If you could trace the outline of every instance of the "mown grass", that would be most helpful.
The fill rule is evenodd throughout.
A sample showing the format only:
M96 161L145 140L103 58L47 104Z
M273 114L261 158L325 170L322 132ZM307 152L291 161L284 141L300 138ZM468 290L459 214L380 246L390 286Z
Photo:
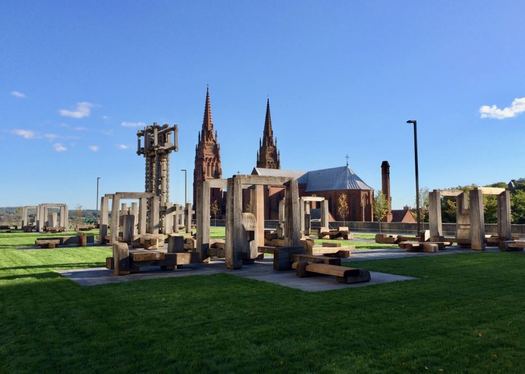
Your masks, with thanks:
M374 270L416 276L418 280L318 293L308 293L226 274L140 281L96 287L81 287L57 275L54 269L100 266L111 250L103 247L73 248L46 250L17 250L8 236L0 239L0 276L0 372L303 372L517 372L525 372L525 334L525 292L521 284L525 271L524 253L491 253L439 256L398 260L361 262L359 266ZM25 241L17 239L23 246L34 240L28 237Z
M354 240L339 240L317 239L315 241L316 244L321 244L324 242L340 243L343 246L354 246L356 250L369 249L394 248L398 248L398 245L379 244L374 242L375 234L369 233L353 233ZM210 229L210 238L225 238L225 227L216 227L212 226Z

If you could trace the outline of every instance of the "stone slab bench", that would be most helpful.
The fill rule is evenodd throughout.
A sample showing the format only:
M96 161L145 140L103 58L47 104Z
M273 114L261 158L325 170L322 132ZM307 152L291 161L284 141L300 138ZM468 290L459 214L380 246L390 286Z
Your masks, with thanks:
M125 275L134 272L139 272L141 266L148 265L158 266L163 270L173 270L184 265L200 262L199 254L196 252L183 252L169 253L157 250L141 249L130 249L127 243L119 242L113 245L113 257L106 258L106 267L114 271L114 275Z
M520 239L522 240L514 240L504 241L503 245L504 243L503 249L507 251L520 251L524 249L525 249L525 239Z
M356 283L369 282L371 278L368 270L322 263L310 263L305 261L297 264L296 271L297 277L305 277L319 274L324 275L335 276L337 281L336 282L349 284Z
M55 248L61 244L62 242L61 238L50 238L48 239L36 239L35 241L35 245L41 248L46 248L50 249Z

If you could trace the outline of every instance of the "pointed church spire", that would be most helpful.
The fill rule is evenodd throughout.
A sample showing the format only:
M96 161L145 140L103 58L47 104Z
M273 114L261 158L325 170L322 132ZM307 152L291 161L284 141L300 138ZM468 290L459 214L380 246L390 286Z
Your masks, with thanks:
M266 112L264 130L263 138L264 140L268 140L273 138L273 132L271 120L271 116L269 98L267 98Z
M269 98L267 98L266 107L266 112L263 136L260 142L259 151L257 157L257 167L265 168L280 169L280 162L275 141L273 134L273 130L272 125Z
M202 132L203 134L210 133L210 131L213 135L213 124L211 108L211 101L209 93L209 88L207 85L205 104L204 119L203 117Z

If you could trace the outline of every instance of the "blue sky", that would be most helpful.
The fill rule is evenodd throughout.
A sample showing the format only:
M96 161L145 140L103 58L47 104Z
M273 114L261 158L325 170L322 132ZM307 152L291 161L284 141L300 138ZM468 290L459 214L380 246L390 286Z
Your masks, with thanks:
M380 161L390 160L394 207L414 202L412 130L404 121L416 117L419 127L421 185L431 189L472 183L484 184L524 176L525 140L525 50L523 46L525 2L515 1L75 1L1 1L0 6L0 141L3 176L0 186L0 206L16 206L50 201L95 208L96 176L102 176L101 193L144 190L143 159L135 154L137 123L178 123L180 131L180 151L171 157L171 200L182 202L184 191L182 168L193 169L194 149L202 119L206 84L210 85L214 121L220 139L224 176L252 171L263 126L266 96L270 96L273 123L284 169L307 170L344 165L348 153L351 167L371 186L380 188Z

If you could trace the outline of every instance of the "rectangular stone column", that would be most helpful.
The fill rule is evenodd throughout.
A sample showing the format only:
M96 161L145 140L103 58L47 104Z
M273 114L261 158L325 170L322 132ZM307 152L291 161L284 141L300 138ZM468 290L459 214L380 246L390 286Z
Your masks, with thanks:
M158 196L154 196L151 200L151 233L153 234L157 234L159 233L160 215L160 200Z
M301 197L299 205L300 211L300 228L301 236L304 236L305 234L305 202Z
M112 201L111 222L110 231L111 229L111 244L115 245L117 243L119 234L119 214L120 196L116 193L113 197Z
M311 202L309 201L305 201L304 210L304 235L308 236L310 235L311 225Z
M227 268L231 270L239 267L239 261L235 258L234 245L234 218L233 213L234 187L233 178L229 178L227 181L226 208L225 221L225 263Z
M123 220L123 241L129 243L131 243L134 239L134 238L135 216L129 214L127 215L122 216Z
M235 177L227 179L227 193L226 216L226 232L225 255L225 261L227 268L231 270L242 268L242 244L239 246L239 236L243 236L241 231L243 230L242 223L242 185L240 179Z
M175 215L172 203L168 203L166 207L167 208L164 216L163 223L163 233L168 235L173 233L174 219L174 215Z
M133 236L134 238L138 235L138 231L137 227L139 212L138 204L137 202L133 202L131 203L130 214L134 216L133 232Z
M300 240L301 238L300 221L299 197L298 184L297 180L289 180L286 190L285 202L286 206L286 237L289 246L294 247L301 245Z
M512 239L512 229L511 222L512 224L511 209L511 200L510 191L507 190L498 195L498 208L497 212L498 226L498 234L500 242L500 248L504 248L504 241Z
M482 191L478 189L470 190L469 197L470 195L470 211L471 233L471 249L478 250L485 250L485 232L484 215L483 196Z
M56 223L61 227L65 227L64 216L64 206L60 206L59 209L59 221Z
M40 217L40 214L41 210L40 205L37 205L36 210L36 231L39 232L40 232L40 228L42 225L42 221Z
M147 200L149 200L145 197L141 197L139 201L139 235L142 235L147 233Z
M186 211L185 216L186 220L185 225L186 233L191 233L192 221L193 214L192 209L192 204L190 203L186 203ZM209 208L209 202L208 204L208 210Z
M471 236L470 233L470 216L469 201L467 193L464 192L456 197L456 241L460 244L466 245L470 245Z
M257 224L256 231L255 229L254 239L256 243L256 247L264 246L265 242L264 233L264 193L264 185L255 185L252 189L250 198L251 202L252 212L255 216ZM254 259L259 256L258 251L251 251L250 258Z
M51 212L48 217L49 227L50 227L54 228L58 226L58 216L57 212Z
M105 239L108 233L109 217L109 196L102 196L100 205L99 230L100 241L101 243L105 243L106 239Z
M26 207L22 207L22 224L21 226L23 227L28 225L28 208Z
M196 215L197 220L196 224L197 228L197 250L200 254L201 261L208 257L210 242L210 184L208 181L204 181L197 189L197 196L196 200L197 210Z
M69 212L68 207L65 203L63 207L64 209L64 225L66 232L69 228Z
M233 261L233 269L238 269L242 267L243 254L249 253L249 244L247 240L246 233L242 223L243 221L243 191L241 178L235 175L233 178L233 243Z
M321 228L329 229L329 205L328 200L323 200L321 203Z
M430 234L431 240L437 241L443 237L442 212L441 205L441 196L439 190L435 190L429 193L429 224Z

